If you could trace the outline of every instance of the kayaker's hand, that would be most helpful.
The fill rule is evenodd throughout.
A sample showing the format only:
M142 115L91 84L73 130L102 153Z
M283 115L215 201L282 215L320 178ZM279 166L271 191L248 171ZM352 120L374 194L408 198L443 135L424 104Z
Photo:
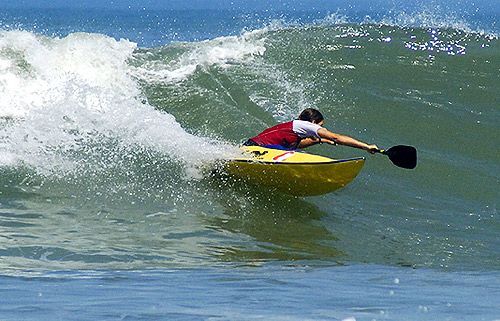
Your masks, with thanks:
M377 145L371 144L373 145L367 145L367 149L366 147L365 150L372 154L374 154L379 151L379 147L378 149Z

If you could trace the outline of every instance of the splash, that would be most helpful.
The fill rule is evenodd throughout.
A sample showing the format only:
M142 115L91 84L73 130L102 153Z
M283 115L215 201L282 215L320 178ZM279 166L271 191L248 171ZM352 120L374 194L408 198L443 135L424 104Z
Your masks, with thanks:
M264 44L265 38L259 36L267 32L267 28L246 32L239 36L227 36L199 42L189 43L180 43L170 46L169 49L175 49L183 52L181 55L172 61L152 61L140 67L134 68L134 75L139 78L148 82L173 83L183 81L196 72L197 68L206 68L216 65L222 68L230 67L231 65L248 63L255 57L263 55L266 49Z
M1 166L26 165L41 173L62 175L79 169L89 159L100 159L100 163L113 163L138 149L152 150L170 159L181 162L188 168L207 161L223 157L233 152L235 147L193 135L184 130L172 115L156 110L141 93L136 82L131 76L128 61L136 48L135 44L126 40L117 41L104 35L77 33L71 34L64 38L49 38L22 31L2 31L0 35L0 132Z
M468 19L451 10L443 8L438 5L433 7L425 6L417 11L398 11L394 14L383 17L378 23L385 25L402 27L403 28L414 28L437 29L451 29L469 34L476 34L487 37L497 38L498 36L494 32L488 31L483 28L473 26L468 20Z
M354 17L345 13L340 9L333 13L329 14L322 19L313 22L313 25L328 26L335 26L352 24L381 25L404 28L441 29L451 29L469 34L476 34L493 39L498 39L498 33L491 30L495 29L493 24L489 29L485 24L481 27L473 25L470 17L466 17L455 10L438 5L423 4L413 10L395 8L381 14L369 15Z

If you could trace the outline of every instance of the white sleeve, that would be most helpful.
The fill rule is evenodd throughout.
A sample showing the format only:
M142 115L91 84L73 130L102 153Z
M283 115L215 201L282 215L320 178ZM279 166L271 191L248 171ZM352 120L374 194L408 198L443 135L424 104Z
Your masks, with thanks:
M302 138L309 137L319 137L318 133L318 130L322 128L320 125L315 124L308 121L298 120L294 120L293 123L293 132L297 134L298 136Z

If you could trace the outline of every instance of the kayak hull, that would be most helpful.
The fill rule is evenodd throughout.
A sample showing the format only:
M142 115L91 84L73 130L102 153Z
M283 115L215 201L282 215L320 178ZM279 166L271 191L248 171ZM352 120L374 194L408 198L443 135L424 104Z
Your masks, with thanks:
M242 147L245 153L243 157L234 159L225 164L225 171L231 175L254 184L274 189L284 193L296 196L309 196L320 195L332 192L347 185L358 175L362 168L365 160L363 157L348 159L336 160L321 156L301 152L270 149L257 146Z

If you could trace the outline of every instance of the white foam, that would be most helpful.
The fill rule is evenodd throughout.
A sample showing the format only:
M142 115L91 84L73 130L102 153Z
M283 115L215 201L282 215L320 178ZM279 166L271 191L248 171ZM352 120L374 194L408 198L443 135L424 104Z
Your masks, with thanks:
M183 162L187 167L216 158L225 157L234 150L233 146L213 142L209 139L192 135L185 131L172 115L157 110L148 104L130 74L130 68L127 63L137 45L126 40L117 41L102 35L79 33L62 38L48 38L21 31L1 31L0 36L0 119L7 120L0 123L0 147L2 154L0 165L25 164L42 172L46 171L63 173L77 168L85 159L71 157L79 153L99 153L99 147L90 148L88 144L99 145L100 141L111 141L122 151L138 147L150 149Z
M266 49L264 44L265 38L259 36L268 30L266 28L248 32L246 32L239 36L227 36L199 42L189 43L182 43L176 44L186 52L173 62L155 61L134 69L134 75L139 78L151 82L171 83L183 81L193 74L199 68L205 68L216 65L223 68L227 68L233 65L246 63L254 59L255 57L263 55Z

